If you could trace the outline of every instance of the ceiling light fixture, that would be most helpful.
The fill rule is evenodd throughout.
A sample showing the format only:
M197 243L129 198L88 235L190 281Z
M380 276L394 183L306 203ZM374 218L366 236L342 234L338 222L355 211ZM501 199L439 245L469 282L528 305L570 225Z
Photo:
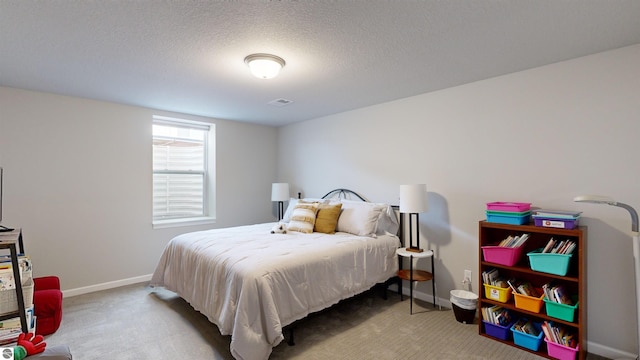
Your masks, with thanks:
M263 79L270 79L276 77L284 66L285 62L281 57L269 54L259 53L249 55L244 59L245 63L249 66L250 70L254 76Z

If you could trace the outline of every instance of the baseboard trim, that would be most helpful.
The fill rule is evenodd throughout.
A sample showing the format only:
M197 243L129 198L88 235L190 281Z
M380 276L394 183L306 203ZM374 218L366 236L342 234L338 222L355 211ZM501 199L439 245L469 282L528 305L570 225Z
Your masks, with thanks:
M152 275L148 274L137 277L130 278L109 282L88 286L79 288L63 290L63 298L71 297L94 292L115 288L138 283L147 282L151 280Z
M635 354L616 349L603 345L588 341L588 352L611 359L637 359L637 355Z

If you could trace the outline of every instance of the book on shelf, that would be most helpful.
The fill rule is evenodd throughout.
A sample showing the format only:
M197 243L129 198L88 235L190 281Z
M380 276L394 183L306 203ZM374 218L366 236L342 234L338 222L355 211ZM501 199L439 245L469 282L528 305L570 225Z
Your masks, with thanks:
M546 339L551 342L563 345L568 347L575 348L578 344L574 333L568 330L563 326L550 321L544 321L541 325L544 334Z
M32 277L32 264L31 259L27 256L22 255L18 257L18 265L20 269L21 281L24 286L28 279ZM10 255L0 255L0 272L4 273L7 272L12 272L13 267Z
M542 295L538 289L533 286L530 282L523 282L513 278L506 281L515 294L518 294L537 298Z
M517 280L512 278L512 279L507 280L507 283L513 292L516 293L518 292L518 290L517 288L519 284Z
M551 238L544 247L541 252L544 253L562 254L567 255L571 254L575 250L576 246L575 242L571 240L563 240L559 241L553 238Z
M534 326L533 322L523 318L521 318L513 325L514 329L514 330L519 331L532 336L537 337L540 333L536 327Z
M488 285L497 286L495 287L505 288L509 287L508 281L504 280L500 275L498 269L492 268L494 269L487 270L482 272L483 283Z
M529 238L529 234L525 233L525 234L514 236L510 235L508 236L499 243L498 246L503 247L508 247L513 248L522 246L528 239Z
M16 318L12 318L0 321L0 346L2 346L14 343L17 341L18 335L22 333L21 319L18 317L14 317ZM35 318L33 310L33 306L25 310L27 329L27 331L35 333Z
M0 291L11 290L15 289L15 284L14 274L12 269L0 269Z
M549 301L573 306L574 305L573 301L570 296L565 287L561 284L557 285L552 282L543 285L542 288L545 296Z
M553 289L554 296L556 300L556 302L567 305L573 305L573 303L570 297L567 292L563 286L558 286Z
M540 297L541 294L539 292L532 284L528 282L523 282L525 283L520 284L517 288L519 294L528 296L533 297Z
M505 326L511 323L512 318L510 313L508 310L497 305L492 305L494 306L484 307L480 310L484 321L501 326Z

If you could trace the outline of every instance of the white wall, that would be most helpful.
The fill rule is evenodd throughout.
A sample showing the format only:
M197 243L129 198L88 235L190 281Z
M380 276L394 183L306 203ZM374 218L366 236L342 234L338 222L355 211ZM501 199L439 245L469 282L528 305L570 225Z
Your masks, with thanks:
M275 128L158 111L142 108L70 97L0 87L0 164L5 170L4 225L23 228L26 252L33 259L35 276L54 274L60 276L63 289L99 288L101 284L119 283L139 280L151 275L165 245L175 234L209 228L270 221L275 221L270 196L271 183L276 181L276 152L277 132ZM215 225L182 227L153 230L151 224L151 134L152 114L212 122L216 124L217 142L217 221Z
M421 236L437 252L436 273L439 297L448 299L450 289L462 288L463 269L474 270L473 292L478 292L478 221L484 218L485 203L492 201L525 201L538 207L584 211L582 224L588 226L588 320L589 351L609 356L607 347L632 353L637 349L630 217L624 209L571 202L576 195L594 193L607 195L640 208L640 167L638 161L640 137L640 44L457 87L282 127L279 132L279 178L292 184L292 193L301 189L306 196L318 196L333 188L346 187L360 192L371 200L398 203L399 184L426 183L429 191L430 211L421 215ZM431 294L430 284L424 282L419 290Z

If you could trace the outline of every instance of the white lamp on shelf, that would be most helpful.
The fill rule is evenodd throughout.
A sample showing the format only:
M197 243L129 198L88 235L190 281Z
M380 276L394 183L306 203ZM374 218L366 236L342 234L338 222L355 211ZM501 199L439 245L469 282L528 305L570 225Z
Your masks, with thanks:
M428 211L427 192L426 184L414 184L412 185L400 185L400 204L399 209L400 213L404 213L409 214L409 244L406 248L407 251L418 252L422 252L419 242L419 214ZM413 220L414 216L416 220L415 232L416 236L416 240L414 245L413 237L414 231Z
M574 202L582 202L598 204L604 204L623 208L627 210L631 216L632 226L632 232L631 230L634 262L635 284L636 292L636 308L637 318L636 322L638 339L638 356L640 356L640 248L638 226L638 215L635 209L629 205L615 201L615 200L609 197L596 195L582 195L574 198Z
M284 201L288 201L290 197L289 192L289 183L272 183L272 190L271 201L278 201L278 221L282 220L284 213Z

